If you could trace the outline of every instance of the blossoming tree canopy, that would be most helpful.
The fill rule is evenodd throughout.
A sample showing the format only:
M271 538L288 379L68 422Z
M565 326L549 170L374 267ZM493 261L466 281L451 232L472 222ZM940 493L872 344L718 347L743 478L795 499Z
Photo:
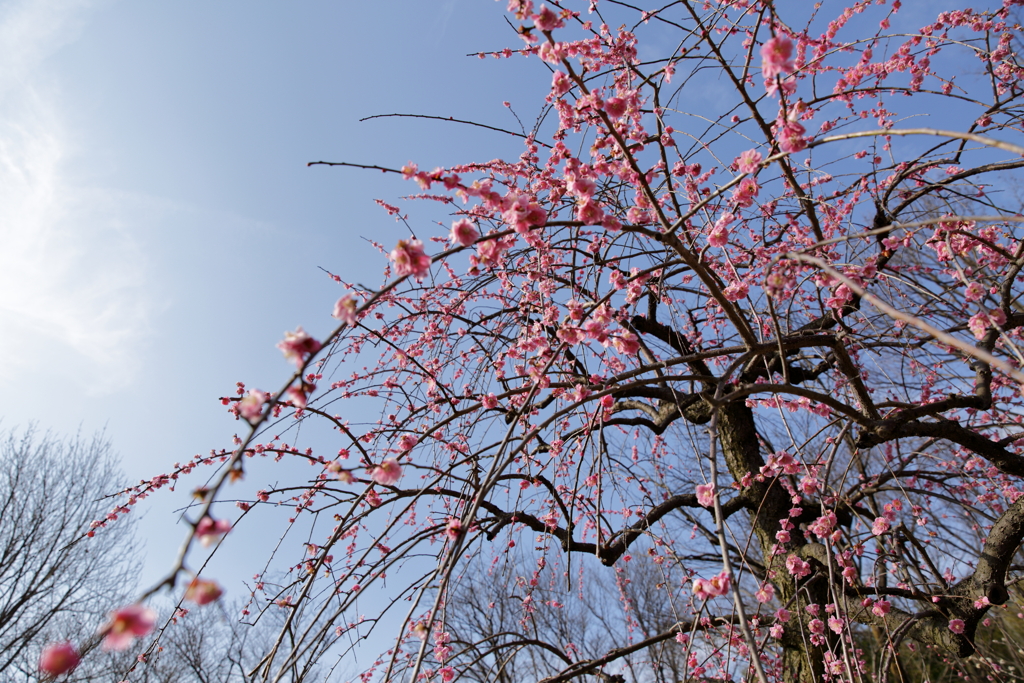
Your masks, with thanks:
M410 212L392 246L381 245L388 278L377 291L347 284L333 313L341 325L324 340L297 328L278 345L298 370L276 394L244 389L224 400L245 429L235 449L189 461L173 477L206 463L221 467L193 516L194 530L170 579L188 578L191 549L229 532L226 500L240 501L235 529L255 507L283 505L306 539L283 575L260 574L250 609L288 609L288 634L261 662L260 676L275 681L289 668L345 653L348 643L392 629L364 680L443 680L530 660L530 675L555 683L594 674L660 681L659 657L677 647L683 677L777 681L853 680L912 664L909 645L941 658L968 657L982 644L976 636L1010 599L1024 527L1020 329L1024 243L1015 178L1024 161L1019 28L1011 1L928 16L895 0L851 3L681 2L640 10L609 0L584 3L511 0L507 11L520 36L493 57L529 59L551 87L536 122L519 157L423 171L414 163L390 170L412 182L412 197L448 214L443 227ZM621 600L619 641L598 652L542 628L590 584L613 586L603 600ZM670 615L656 627L637 619L625 588L640 555ZM492 608L511 605L511 622L489 632L465 618L459 590L485 574ZM252 458L309 462L306 476L267 487L244 478ZM306 441L295 425L328 425L334 437ZM170 482L164 476L138 487L135 496Z

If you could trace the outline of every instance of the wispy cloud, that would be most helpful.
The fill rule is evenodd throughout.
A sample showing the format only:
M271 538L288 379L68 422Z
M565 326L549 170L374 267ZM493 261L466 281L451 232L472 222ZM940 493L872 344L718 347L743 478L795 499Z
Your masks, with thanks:
M139 364L138 346L148 327L144 258L114 191L78 186L68 175L69 162L86 150L61 115L69 103L63 100L60 79L47 68L47 57L76 38L83 22L97 3L71 0L28 0L0 5L0 273L0 380L30 381L41 369L94 392L107 392L131 382Z

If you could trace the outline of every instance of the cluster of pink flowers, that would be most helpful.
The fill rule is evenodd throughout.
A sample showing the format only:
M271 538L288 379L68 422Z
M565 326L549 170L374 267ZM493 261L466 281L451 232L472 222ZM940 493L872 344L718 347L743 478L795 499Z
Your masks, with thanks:
M707 600L711 598L725 595L729 591L731 583L729 575L724 571L709 579L695 578L692 583L692 588L694 596L701 600Z
M762 71L765 79L773 79L782 74L788 74L794 72L795 66L791 58L793 47L792 42L784 37L774 37L765 43L759 52L762 58Z
M980 340L984 338L989 328L994 327L1000 327L1006 323L1006 316L1003 310L996 308L986 312L980 312L971 317L968 322L968 327L976 339Z
M285 338L277 344L277 348L281 350L287 360L294 362L297 367L302 367L303 363L310 357L318 352L321 348L321 343L307 334L301 326L294 332L285 332Z
M142 637L150 633L154 627L157 614L151 609L139 604L133 604L119 609L111 613L108 621L101 627L99 632L105 636L102 646L104 650L123 650L130 646L136 638Z
M204 516L197 524L195 530L195 535L204 547L208 547L219 541L221 537L229 532L232 526L230 522L226 520L215 520L208 516Z
M397 460L393 458L386 458L378 465L372 468L370 475L372 480L377 483L383 485L394 485L400 480L402 472L401 467Z
M197 577L191 581L187 588L184 596L185 600L193 602L199 605L207 605L219 599L224 592L221 588L215 581L205 580Z
M341 321L350 327L355 326L357 320L356 315L358 308L358 303L352 295L348 295L341 297L336 303L332 315L335 318Z
M425 254L423 244L419 239L412 238L408 240L400 240L389 256L395 267L395 275L399 277L412 276L419 282L423 281L429 273L431 258Z
M50 644L43 648L38 667L43 674L52 677L56 677L70 672L78 666L81 658L74 646L68 642Z

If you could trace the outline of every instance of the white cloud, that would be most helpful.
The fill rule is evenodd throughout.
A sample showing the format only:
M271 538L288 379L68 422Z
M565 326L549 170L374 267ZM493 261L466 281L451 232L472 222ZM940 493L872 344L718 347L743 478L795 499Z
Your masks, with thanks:
M69 161L85 148L60 115L71 104L62 100L60 81L47 69L46 58L76 38L87 12L96 5L88 2L34 0L0 5L0 117L0 380L29 381L40 373L57 373L63 381L86 386L91 393L104 393L131 383L139 362L138 346L146 333L149 307L145 292L145 262L130 221L125 221L122 199L117 192L76 185L67 172Z

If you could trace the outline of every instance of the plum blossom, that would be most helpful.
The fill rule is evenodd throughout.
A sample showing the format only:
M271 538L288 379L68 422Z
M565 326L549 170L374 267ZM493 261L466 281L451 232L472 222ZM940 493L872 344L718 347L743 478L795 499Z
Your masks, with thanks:
M701 484L696 486L696 493L698 504L704 507L711 508L714 503L714 485L710 483L706 484Z
M950 619L948 625L950 631L956 634L962 634L965 629L965 622L961 619Z
M871 610L873 614L880 617L884 617L891 609L891 605L889 601L885 600L880 600L875 602Z
M693 595L700 600L707 600L711 598L724 595L729 591L730 585L730 579L727 573L724 571L710 579L694 578L692 585Z
M547 32L561 27L565 24L554 11L542 4L537 14L533 17L534 25L538 30Z
M76 649L68 642L50 644L43 648L38 665L39 670L47 676L54 677L68 673L78 666L80 662L80 657Z
M297 368L301 368L307 358L317 353L321 348L321 343L308 335L300 325L294 332L285 332L285 338L276 345L281 350L287 360L294 362Z
M761 48L760 52L762 59L762 71L766 79L773 79L780 74L790 74L796 67L791 59L793 47L792 43L789 39L782 37L774 37L765 43Z
M872 532L874 536L879 536L889 531L891 525L890 520L885 517L879 517L874 520L872 527Z
M759 192L760 188L756 181L753 178L749 177L741 181L738 188L734 191L731 197L738 207L743 208L750 207L757 196Z
M237 406L238 414L252 424L261 417L263 407L270 398L270 394L254 389L248 392L246 396L239 400Z
M219 599L223 593L221 587L214 581L207 580L196 577L191 582L187 588L184 596L185 600L193 602L201 606L212 603Z
M604 101L604 110L610 118L614 120L622 118L626 114L628 107L626 100L618 97L611 97Z
M465 247L471 246L479 239L480 233L469 219L464 218L453 223L450 237L452 243Z
M760 152L752 149L744 152L735 159L737 170L741 173L753 173L757 171L763 158Z
M984 286L977 282L973 282L969 284L965 290L965 300L968 302L972 302L980 300L984 297L987 292Z
M552 92L557 96L561 96L568 92L571 86L571 82L568 76L563 71L556 70L553 75L552 82Z
M377 483L383 485L393 485L399 481L401 477L401 467L395 458L387 458L379 465L373 468L370 477Z
M976 339L980 340L983 339L989 327L998 326L1002 326L1006 321L1006 314L1000 309L993 309L987 313L980 312L971 317L968 322L968 327Z
M348 295L341 297L336 303L331 316L341 321L350 327L355 326L357 321L356 316L358 307L358 303L352 295Z
M776 122L774 127L776 136L780 150L786 153L796 153L801 151L807 147L807 140L803 137L806 131L803 125L796 121L782 120Z
M498 265L499 260L504 253L509 248L509 244L503 240L495 239L487 239L476 243L476 253L469 258L474 267L481 266L488 268Z
M231 530L232 526L230 522L226 520L215 520L209 516L204 516L197 524L195 530L195 535L204 547L208 547L220 540L220 538Z
M787 569L791 575L797 578L802 578L807 576L811 573L811 569L809 563L795 555L792 554L787 557L786 564Z
M412 275L419 283L428 275L431 262L430 257L425 254L422 242L414 238L407 240L400 240L389 256L395 267L395 274L400 277Z
M725 298L730 301L737 301L746 298L749 292L749 286L745 283L741 281L736 281L727 286L723 291Z
M639 351L640 347L639 341L636 335L630 332L628 332L615 336L612 341L614 347L620 354L627 355L634 355Z
M144 636L151 632L155 624L157 615L153 610L139 604L133 604L121 608L110 613L108 621L100 628L99 633L105 636L102 646L104 650L109 651L113 650L122 651L129 647L136 638Z
M755 594L757 601L761 603L767 603L774 597L774 588L772 584L766 582L763 583Z
M708 242L710 246L718 248L723 247L727 244L729 235L728 228L722 225L716 225L712 229L708 236Z
M398 448L398 453L403 453L409 451L418 444L418 438L411 434L404 434L399 441Z
M455 517L450 517L447 522L445 530L445 535L452 540L457 540L462 532L462 525L461 520Z
M604 216L603 210L598 202L589 199L577 205L576 219L586 225L598 225L602 223Z
M286 390L286 394L289 400L295 407L304 409L307 405L309 396L317 387L313 384L305 382L300 382L299 384L291 386Z

